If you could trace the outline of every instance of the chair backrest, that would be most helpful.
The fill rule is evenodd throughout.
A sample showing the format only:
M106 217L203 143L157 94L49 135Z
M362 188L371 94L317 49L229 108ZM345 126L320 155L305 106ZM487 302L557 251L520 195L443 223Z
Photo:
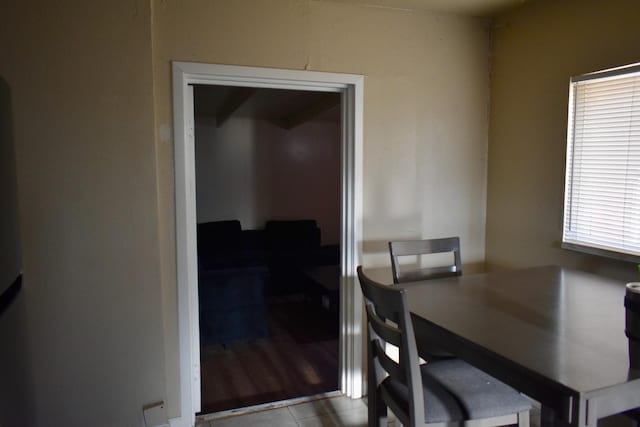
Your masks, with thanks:
M442 277L457 276L462 275L462 268L460 250L460 243L458 237L449 237L436 239L401 241L395 241L389 242L389 247L392 265L393 279L395 284ZM443 266L420 268L409 270L403 270L400 265L399 261L399 257L444 253L448 253L452 252L454 257L453 264Z
M420 364L413 327L406 300L405 289L385 285L375 282L364 274L360 265L357 272L364 298L367 316L368 332L368 345L369 381L373 381L376 388L387 375L405 385L408 389L409 407L409 417L414 420L414 426L420 416L424 417L424 406L422 381L420 371ZM385 352L386 342L399 348L399 361L397 362Z

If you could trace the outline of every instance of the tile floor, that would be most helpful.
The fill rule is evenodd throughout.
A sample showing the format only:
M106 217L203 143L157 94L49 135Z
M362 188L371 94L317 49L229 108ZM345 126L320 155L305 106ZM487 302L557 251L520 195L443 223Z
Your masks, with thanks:
M366 401L362 399L351 399L340 396L316 400L291 405L247 414L231 416L207 421L205 417L200 418L197 423L197 427L254 427L267 426L290 427L367 427L367 410Z
M239 415L233 415L229 417L207 420L207 416L199 418L195 427L260 427L264 426L291 427L367 427L367 412L366 399L352 399L339 396L294 404L287 406ZM531 415L531 427L540 427L539 407L534 406ZM388 426L394 426L393 414L390 414Z

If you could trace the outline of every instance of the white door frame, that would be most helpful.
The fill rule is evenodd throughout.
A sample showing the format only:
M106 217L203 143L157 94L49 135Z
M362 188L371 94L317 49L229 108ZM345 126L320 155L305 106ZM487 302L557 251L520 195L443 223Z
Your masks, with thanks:
M354 276L361 254L362 232L362 144L363 114L363 77L358 75L180 62L173 62L173 103L176 222L176 248L178 301L180 384L180 417L170 420L172 426L194 426L196 412L200 411L200 361L196 237L196 218L193 84L202 84L303 90L341 93L342 126L341 139L341 213L340 362L340 389L348 397L357 398L363 395L362 352L362 298Z

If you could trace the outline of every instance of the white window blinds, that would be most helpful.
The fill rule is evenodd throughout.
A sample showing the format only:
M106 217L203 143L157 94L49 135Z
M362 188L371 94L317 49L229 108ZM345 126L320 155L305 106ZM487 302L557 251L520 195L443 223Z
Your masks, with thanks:
M567 246L575 245L636 256L640 256L640 65L636 65L572 78L570 90L563 242Z

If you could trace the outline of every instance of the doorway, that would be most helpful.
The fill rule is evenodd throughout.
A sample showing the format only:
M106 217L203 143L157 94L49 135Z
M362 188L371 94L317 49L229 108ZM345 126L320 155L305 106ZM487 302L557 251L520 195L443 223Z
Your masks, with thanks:
M195 156L201 384L201 413L206 414L334 392L339 389L338 376L340 221L340 163L341 121L339 93L194 84Z
M342 116L340 181L341 191L340 216L340 252L339 363L339 388L347 397L360 398L363 390L362 353L362 299L355 278L355 268L359 261L361 252L362 192L362 135L363 77L355 75L190 63L173 62L173 73L176 213L176 238L178 297L181 418L172 420L172 426L193 426L195 414L201 410L198 299L196 233L193 84L220 85L240 87L290 89L340 94Z

